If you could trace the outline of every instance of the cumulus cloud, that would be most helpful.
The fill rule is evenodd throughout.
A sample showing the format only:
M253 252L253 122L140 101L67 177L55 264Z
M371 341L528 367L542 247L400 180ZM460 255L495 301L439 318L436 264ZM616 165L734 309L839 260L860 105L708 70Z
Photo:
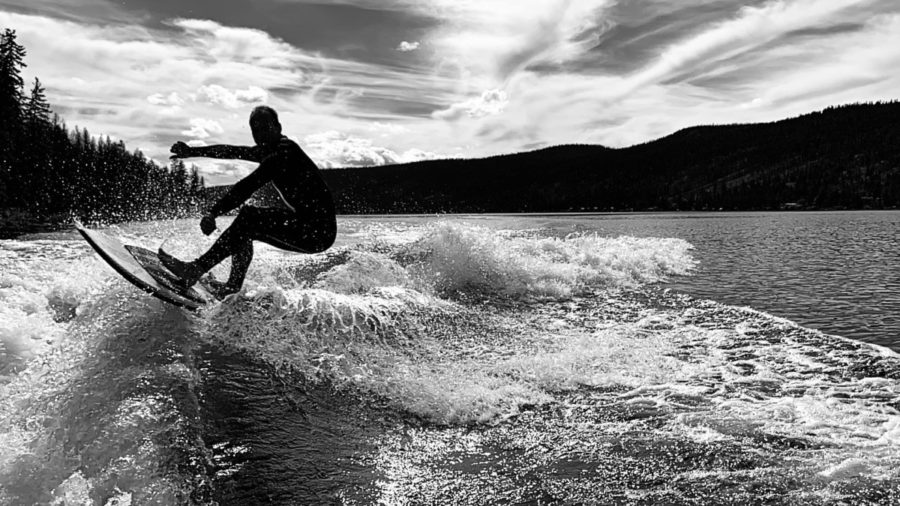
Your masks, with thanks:
M230 109L237 109L248 105L267 102L268 97L268 93L263 89L257 86L250 86L244 90L231 90L219 85L214 84L200 87L198 91L198 98L208 101L210 103L220 105Z
M161 93L156 93L147 97L147 101L151 104L165 106L182 106L185 102L177 92L172 92L168 95L164 95Z
M509 102L508 97L505 91L498 89L485 90L480 97L453 104L448 108L443 110L435 111L432 115L435 119L454 120L467 116L471 118L480 118L486 116L501 114Z
M421 44L417 41L411 42L406 41L402 41L396 49L397 51L404 52L408 52L417 50Z
M194 118L190 120L191 129L180 132L184 135L199 139L205 139L209 137L213 134L220 134L224 133L224 129L218 121L201 118Z
M312 157L320 167L326 168L343 167L360 167L404 163L437 158L436 154L419 149L410 149L402 153L398 153L388 148L374 145L371 140L352 136L338 131L328 131L306 136L304 142Z

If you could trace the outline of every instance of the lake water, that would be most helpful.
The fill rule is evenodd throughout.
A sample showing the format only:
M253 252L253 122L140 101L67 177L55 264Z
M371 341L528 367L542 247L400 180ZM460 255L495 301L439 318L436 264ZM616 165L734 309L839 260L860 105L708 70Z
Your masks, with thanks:
M678 237L694 245L692 255L700 264L691 277L677 279L669 285L692 295L728 304L756 308L824 332L875 343L900 351L900 211L860 211L856 212L720 213L585 216L570 218L568 227L575 231L588 230L610 235L630 235L640 237Z
M327 254L302 256L259 246L244 291L196 315L147 297L117 276L72 232L0 241L0 504L895 504L900 496L900 358L894 351L900 342L900 260L896 251L900 214L896 212L407 217L342 217L337 245ZM193 221L128 224L108 230L129 242L192 257L209 245Z

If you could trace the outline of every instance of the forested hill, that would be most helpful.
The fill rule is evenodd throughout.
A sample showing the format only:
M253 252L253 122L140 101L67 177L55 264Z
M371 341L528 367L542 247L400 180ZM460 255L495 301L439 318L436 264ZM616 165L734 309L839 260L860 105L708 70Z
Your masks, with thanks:
M563 145L530 152L467 160L459 159L429 161L400 165L323 171L343 213L540 212L575 211L829 209L895 208L900 206L900 101L842 106L774 123L693 127L654 141L622 149L585 145Z
M195 168L188 168L181 161L161 167L138 151L130 152L122 141L93 137L84 129L69 130L61 119L52 112L39 78L26 88L22 76L27 49L17 42L14 29L0 30L0 238L14 237L22 233L53 229L70 224L73 217L86 221L109 222L166 218L196 214L202 203L204 181Z

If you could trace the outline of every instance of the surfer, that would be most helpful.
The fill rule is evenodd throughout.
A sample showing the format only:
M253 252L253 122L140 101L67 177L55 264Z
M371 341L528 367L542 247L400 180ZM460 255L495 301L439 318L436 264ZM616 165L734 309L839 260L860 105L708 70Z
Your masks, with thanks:
M305 253L323 252L333 244L336 234L335 208L331 194L316 165L297 144L283 135L277 112L269 106L257 106L248 118L256 146L217 145L204 147L191 147L180 141L171 146L172 158L205 157L223 159L239 159L260 163L253 172L232 186L227 193L216 202L200 220L200 229L207 236L217 229L216 218L238 207L268 182L272 182L286 208L243 206L232 223L219 237L209 250L191 262L182 261L159 249L159 257L164 266L179 278L185 287L193 286L208 271L228 257L232 258L231 271L227 282L216 284L216 293L220 298L240 290L253 256L253 240L262 241L284 250Z

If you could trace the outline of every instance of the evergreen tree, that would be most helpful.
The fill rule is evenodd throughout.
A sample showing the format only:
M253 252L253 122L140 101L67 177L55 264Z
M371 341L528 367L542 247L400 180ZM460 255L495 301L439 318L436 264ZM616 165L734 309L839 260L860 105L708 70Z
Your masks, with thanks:
M50 107L46 99L45 91L37 77L35 77L34 84L30 96L25 104L24 113L26 124L33 129L35 126L49 124L51 111Z
M0 118L2 118L2 131L7 132L17 125L22 113L23 93L24 82L21 76L21 70L25 67L24 58L26 53L25 48L16 42L16 34L14 30L6 29L0 37Z
M16 42L15 31L7 29L0 35L0 200L8 202L7 206L15 206L21 204L21 196L14 190L18 183L15 168L17 164L15 147L20 133L21 125L22 81L21 70L24 66L25 49Z

